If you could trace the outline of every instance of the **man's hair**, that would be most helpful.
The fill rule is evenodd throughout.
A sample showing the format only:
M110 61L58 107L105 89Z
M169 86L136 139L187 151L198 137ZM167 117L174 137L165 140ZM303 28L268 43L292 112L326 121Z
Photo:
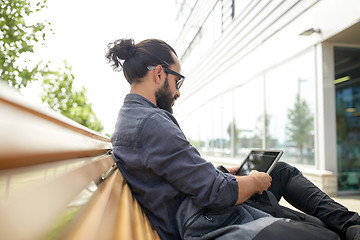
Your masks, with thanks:
M148 39L136 44L135 44L133 39L120 39L108 44L108 48L106 53L106 57L109 63L111 63L114 70L119 71L123 70L126 80L131 84L135 82L140 82L140 79L145 76L148 70L147 67L150 66L163 65L161 66L168 67L175 63L174 59L171 53L172 51L177 57L175 50L169 45L162 40L154 39Z

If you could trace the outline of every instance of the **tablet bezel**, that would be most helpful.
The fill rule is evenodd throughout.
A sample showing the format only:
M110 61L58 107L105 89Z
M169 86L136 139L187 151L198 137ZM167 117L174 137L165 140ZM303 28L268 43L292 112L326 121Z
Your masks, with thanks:
M244 165L249 159L249 158L252 153L261 152L266 152L277 153L277 154L275 158L270 166L267 170L266 173L270 174L274 167L281 157L283 153L283 151L281 150L277 150L259 149L252 149L248 154L241 164L240 163L240 168L233 174L239 176L245 176L243 175L239 175L241 169Z

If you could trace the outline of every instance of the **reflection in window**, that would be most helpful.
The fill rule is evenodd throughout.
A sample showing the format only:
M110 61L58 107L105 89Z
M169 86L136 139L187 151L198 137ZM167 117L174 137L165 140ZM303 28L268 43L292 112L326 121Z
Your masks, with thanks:
M197 110L193 112L187 117L181 120L182 124L181 126L186 136L193 146L200 150L203 146L205 137L203 133L204 133L204 129L208 126L206 126L206 122L203 122L201 116L201 112L204 110L200 108L200 109Z
M304 54L266 73L266 107L268 126L266 148L278 148L284 150L283 160L294 163L307 164L314 165L314 123L315 101L315 87L314 52L311 50Z
M336 105L336 121L337 141L338 179L338 186L340 191L359 191L360 187L360 147L359 143L360 137L360 48L335 47L334 51L335 61L335 71Z
M314 53L311 49L304 54L264 73L260 73L258 77L253 79L234 89L227 91L201 106L183 120L187 123L182 126L191 143L205 155L239 159L245 158L250 149L257 148L279 149L285 151L282 159L287 162L314 165L314 123L315 101L315 86Z
M223 156L233 156L232 148L233 128L232 124L233 114L233 97L231 92L226 92L222 97L222 112L221 110L222 122L221 129L224 142L222 153Z
M264 108L264 98L263 81L260 77L245 84L238 88L234 92L234 105L235 133L234 137L235 141L235 156L239 156L244 157L248 154L249 150L253 148L261 148L264 135L264 126L263 122Z
M221 117L222 111L222 99L223 98L219 97L213 100L211 106L212 117L210 119L212 122L212 130L211 128L212 135L209 142L209 153L211 153L211 155L220 156L224 145L224 137L221 130L222 122L222 115Z

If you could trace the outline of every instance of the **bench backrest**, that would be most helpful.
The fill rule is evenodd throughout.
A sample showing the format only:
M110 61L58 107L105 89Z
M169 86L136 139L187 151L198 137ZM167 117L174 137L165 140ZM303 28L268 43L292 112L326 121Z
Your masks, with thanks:
M109 153L112 147L109 138L88 129L52 111L28 103L12 89L0 83L0 231L1 239L21 240L44 239L159 239L139 205L133 197L129 188L121 174L114 164L114 160Z

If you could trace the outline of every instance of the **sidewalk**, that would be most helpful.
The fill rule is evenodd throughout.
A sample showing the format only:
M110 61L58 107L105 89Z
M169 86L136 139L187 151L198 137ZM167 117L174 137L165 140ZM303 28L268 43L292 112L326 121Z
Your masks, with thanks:
M358 195L356 196L342 196L332 197L334 200L348 208L349 210L357 212L360 214L360 196ZM288 207L293 208L292 206L283 199L281 199L280 202L281 205Z
M334 200L340 203L348 208L349 210L354 211L360 213L360 196L358 195L356 196L343 196L333 197Z

